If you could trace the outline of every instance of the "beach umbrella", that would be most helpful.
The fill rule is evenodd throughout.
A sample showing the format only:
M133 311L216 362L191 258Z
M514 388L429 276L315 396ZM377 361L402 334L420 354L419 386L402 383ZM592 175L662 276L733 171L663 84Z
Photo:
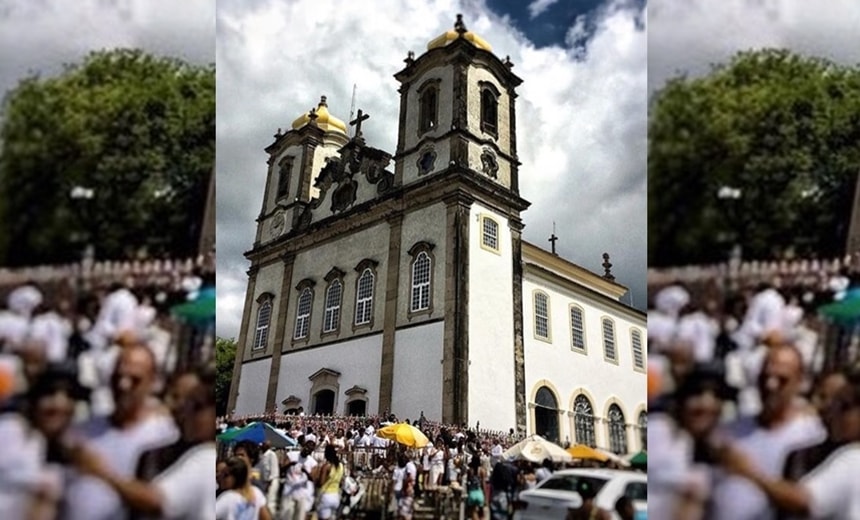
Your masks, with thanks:
M608 461L608 456L589 446L581 444L578 444L571 447L566 450L574 459L589 460L594 460L602 462Z
M631 456L628 461L632 466L637 467L643 467L647 466L647 453L643 450Z
M171 313L176 317L181 320L195 324L205 323L215 318L216 310L216 300L214 292L202 291L197 299L171 307Z
M628 468L632 464L628 460L608 450L598 449L599 452L605 454L608 458L608 460L615 463Z
M549 459L555 462L570 462L574 458L561 447L556 444L549 441L538 435L532 435L508 449L501 456L506 459L522 459L537 463L541 463L544 459Z
M234 443L248 440L258 444L267 441L274 447L279 448L293 447L297 445L297 441L279 432L273 427L267 423L263 422L253 422L245 427L225 432L217 437L217 440L228 443Z
M377 436L384 439L392 440L400 444L410 447L417 448L421 448L429 444L429 439L417 428L409 424L403 423L387 425L377 431Z

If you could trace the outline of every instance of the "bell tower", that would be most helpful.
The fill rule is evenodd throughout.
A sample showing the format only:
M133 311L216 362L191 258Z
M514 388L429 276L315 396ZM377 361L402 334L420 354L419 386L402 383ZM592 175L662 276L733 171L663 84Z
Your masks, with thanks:
M487 178L518 195L518 166L515 124L515 89L523 81L512 72L513 64L507 58L503 61L494 55L490 46L485 40L467 29L460 14L454 27L430 42L425 53L416 58L411 51L405 61L406 67L394 76L400 83L401 100L397 149L395 157L395 184L407 185L452 168L466 169L469 173Z

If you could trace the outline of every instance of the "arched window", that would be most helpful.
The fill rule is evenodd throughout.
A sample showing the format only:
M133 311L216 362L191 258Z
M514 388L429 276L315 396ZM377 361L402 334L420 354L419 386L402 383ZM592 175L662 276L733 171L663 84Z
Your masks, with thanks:
M373 293L375 277L373 271L366 267L358 279L356 291L355 326L369 324L371 321L373 310Z
M549 298L546 293L536 291L534 294L534 333L536 337L540 339L549 340L550 336L549 317Z
M426 82L418 89L419 103L419 133L423 133L432 130L438 126L438 110L439 88L441 81L437 78Z
M617 352L615 340L615 333L614 324L612 320L608 318L603 318L602 323L602 327L605 359L609 361L616 362L618 361L617 356Z
M558 443L559 439L558 405L557 400L550 389L545 386L538 388L535 399L535 433L553 442Z
M645 367L644 355L642 345L641 334L638 329L632 329L631 336L632 353L634 366L634 369L644 371Z
M570 308L571 338L571 345L572 349L586 352L584 325L584 316L583 309L573 304Z
M618 405L612 404L609 408L608 412L610 447L610 451L616 454L624 454L628 453L627 444L627 437L625 419L623 413Z
M313 294L310 287L305 287L300 290L296 308L296 319L294 331L294 340L307 338L309 332L311 313Z
M339 323L342 294L342 282L338 279L331 281L326 291L325 307L323 329L323 333L327 333L337 331L339 327Z
M643 411L644 412L640 412L638 419L638 425L640 437L641 449L643 450L647 450L647 413Z
M411 286L409 313L432 311L432 285L433 263L432 250L434 246L427 242L418 242L410 249L408 253L413 259L411 265Z
M480 122L481 131L493 135L494 137L498 135L498 101L500 94L497 88L491 82L480 82L481 91L481 95L480 99L481 103L481 124Z
M585 395L581 394L574 399L574 417L575 435L576 443L586 445L592 447L596 447L595 425L593 408L589 399Z
M482 236L482 241L481 243L483 247L491 250L497 252L499 251L499 225L495 220L487 216L482 216L481 220Z
M266 348L272 309L271 299L269 298L262 302L259 308L252 350L258 350Z

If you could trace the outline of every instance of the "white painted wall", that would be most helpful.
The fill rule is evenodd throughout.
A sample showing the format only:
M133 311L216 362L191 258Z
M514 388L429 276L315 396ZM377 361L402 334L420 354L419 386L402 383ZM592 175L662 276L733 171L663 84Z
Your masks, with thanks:
M595 416L605 419L610 404L615 403L621 407L628 425L628 451L635 452L642 448L637 427L632 427L637 423L639 412L645 410L646 373L634 370L630 334L633 327L640 329L643 340L643 350L647 350L644 341L646 330L644 318L635 319L620 312L617 307L581 293L575 293L527 273L523 285L525 370L527 403L533 403L537 387L545 384L556 394L560 408L566 412L560 419L561 439L575 442L573 407L574 398L580 393L586 394L591 401ZM533 292L537 288L549 294L551 342L542 341L534 338L534 305ZM570 304L575 302L584 309L586 354L571 349ZM607 361L604 355L601 322L602 316L610 316L615 322L618 363ZM600 447L609 448L608 427L606 422L598 420L595 426L596 441ZM528 431L533 432L532 413L528 413Z
M405 123L406 127L404 146L404 150L410 150L419 143L422 139L436 137L450 130L452 121L453 93L453 70L449 65L432 69L426 72L411 83L408 91ZM438 105L438 124L435 129L419 136L418 130L420 107L417 89L423 85L425 81L434 78L440 79ZM405 185L418 179L418 169L416 165L420 150L404 158L403 183ZM441 143L437 143L437 157L434 172L446 168L450 160L448 146L440 147Z
M479 421L482 428L506 431L516 426L514 360L512 265L511 234L507 219L476 203L472 205L469 224L470 241L469 264L469 392L469 421L472 426ZM499 225L499 253L482 248L481 215L492 217Z
M283 411L281 401L292 394L302 399L301 406L310 412L312 383L308 377L324 367L341 373L339 380L339 389L336 393L335 410L339 413L345 413L346 391L355 385L367 389L368 405L367 412L374 415L377 411L379 394L382 334L359 338L339 343L287 353L282 356L276 398L278 410Z
M442 370L444 322L436 322L397 331L395 335L395 347L392 410L399 418L418 419L422 410L427 419L437 421L441 420L442 412Z
M253 414L264 413L266 400L267 389L271 365L271 357L263 359L249 362L242 365L239 387L234 415L239 416Z

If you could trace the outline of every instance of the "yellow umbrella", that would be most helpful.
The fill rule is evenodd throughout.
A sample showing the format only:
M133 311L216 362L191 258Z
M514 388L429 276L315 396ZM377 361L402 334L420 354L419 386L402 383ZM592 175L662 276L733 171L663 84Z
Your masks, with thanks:
M410 424L402 423L390 425L377 430L377 435L382 438L392 440L407 446L417 448L421 448L430 443L429 439L419 430Z
M591 460L596 460L602 462L606 462L609 458L608 456L586 445L578 444L571 447L566 450L574 459Z

